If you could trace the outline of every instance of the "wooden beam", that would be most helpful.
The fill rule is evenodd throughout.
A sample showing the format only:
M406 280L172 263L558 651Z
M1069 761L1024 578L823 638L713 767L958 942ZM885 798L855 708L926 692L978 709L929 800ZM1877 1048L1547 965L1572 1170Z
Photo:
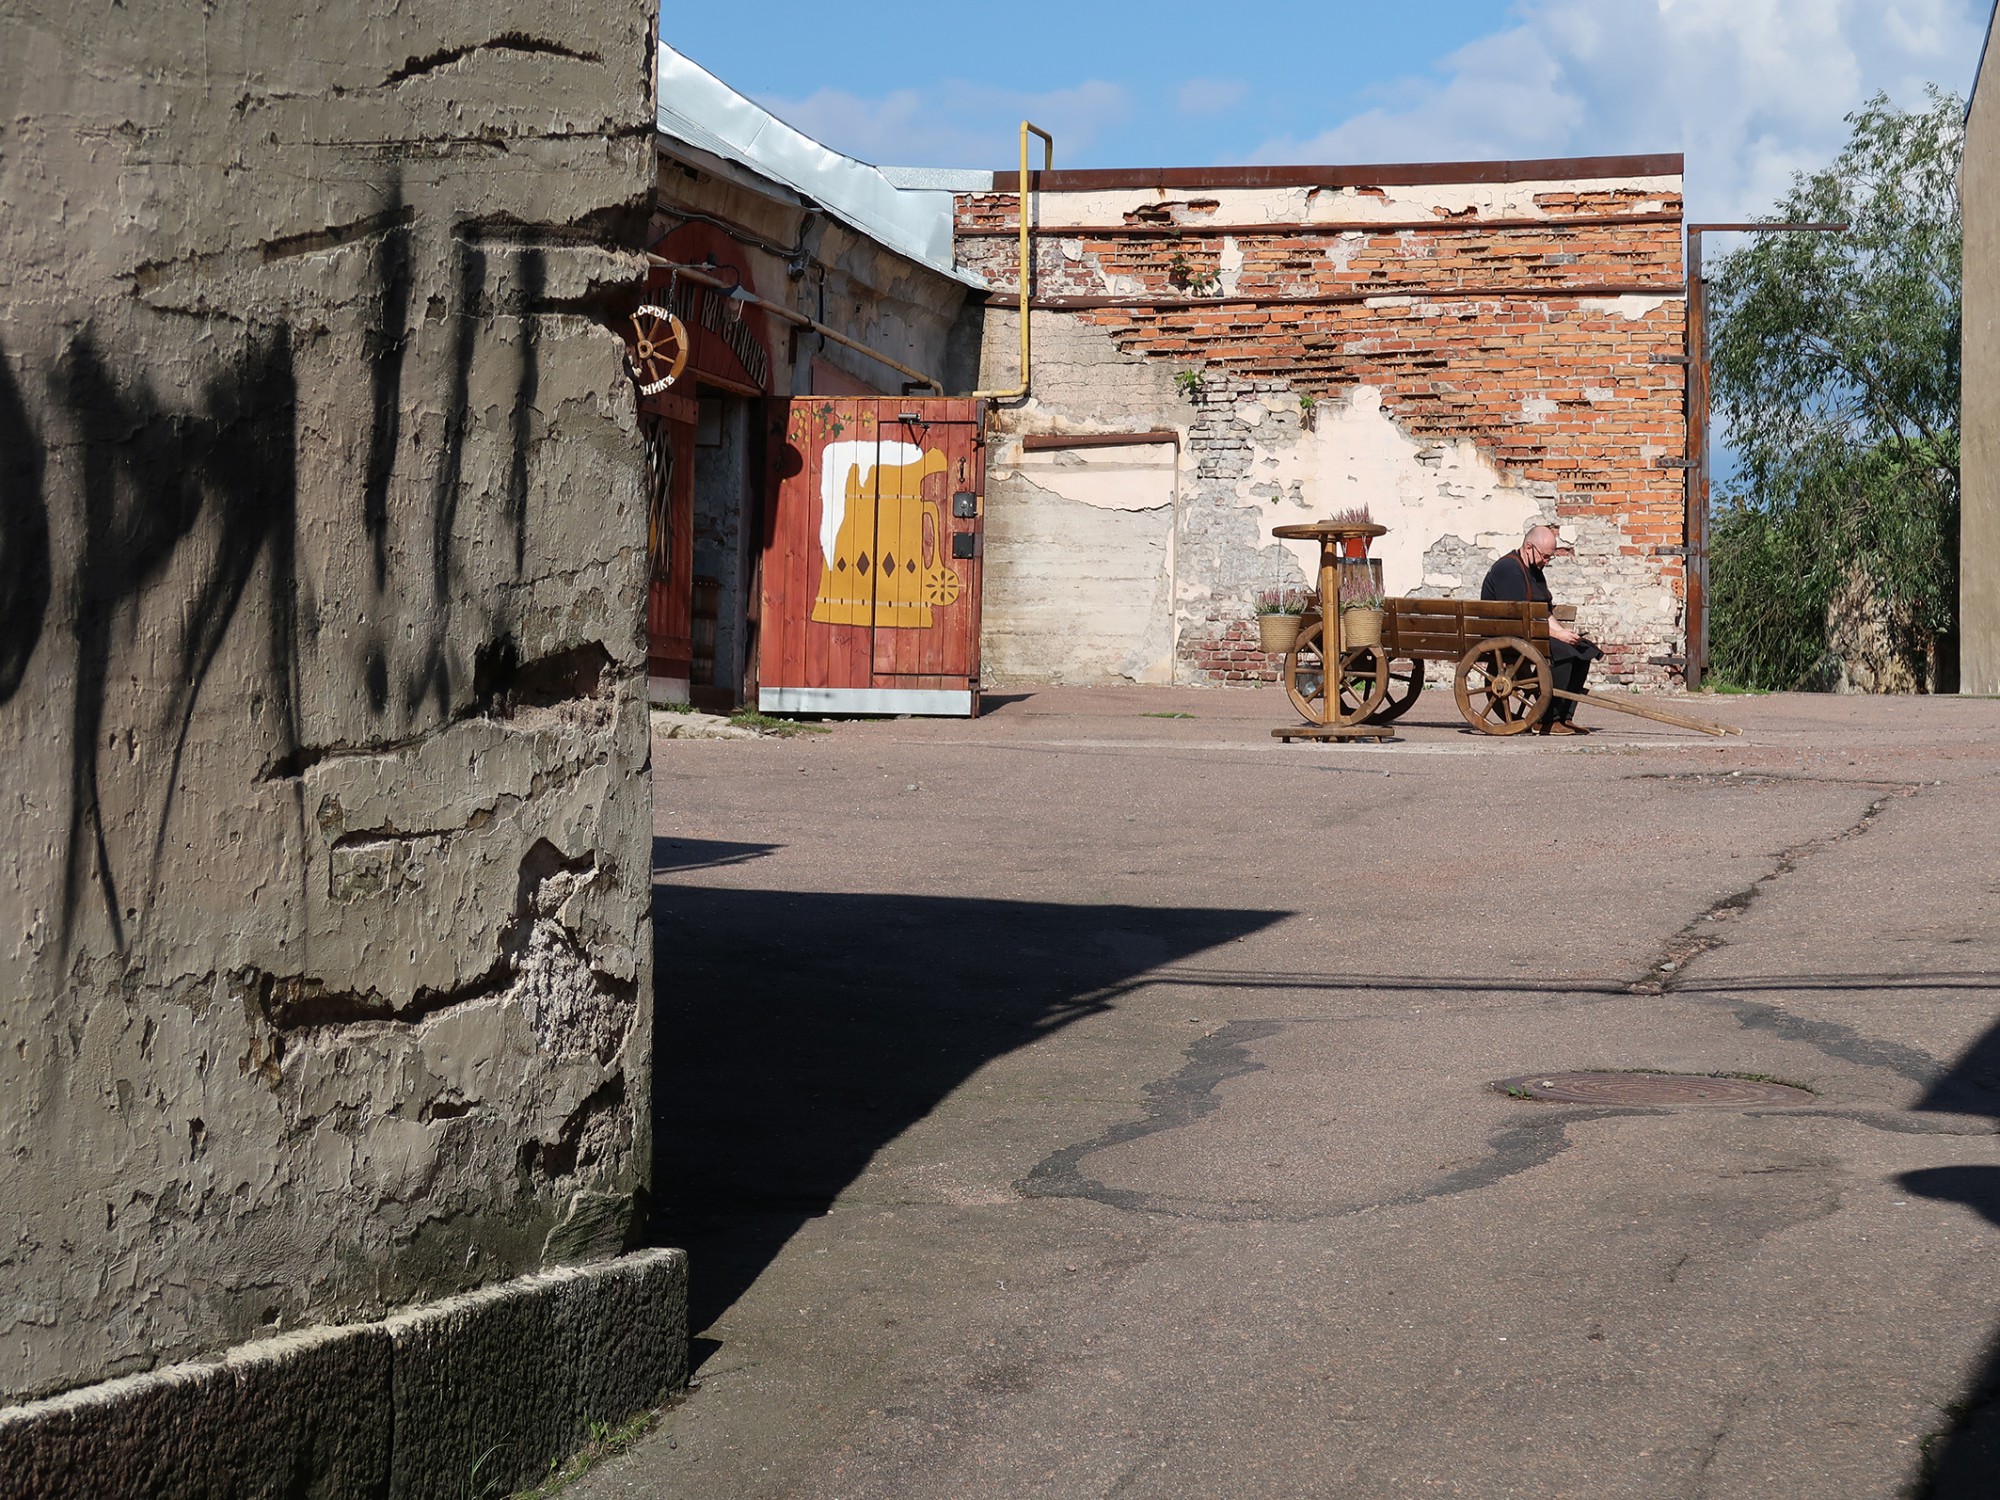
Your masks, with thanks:
M1741 728L1720 725L1633 702L1625 702L1610 696L1588 691L1577 693L1554 687L1554 695L1571 701L1604 707L1679 727L1716 736L1741 735Z

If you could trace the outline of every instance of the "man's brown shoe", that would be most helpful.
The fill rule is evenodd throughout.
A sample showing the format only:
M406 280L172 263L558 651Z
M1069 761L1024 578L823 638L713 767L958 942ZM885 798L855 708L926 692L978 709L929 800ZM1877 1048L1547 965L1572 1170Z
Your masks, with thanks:
M1580 732L1576 727L1566 721L1556 721L1546 725L1542 732L1549 735L1562 736L1574 735Z

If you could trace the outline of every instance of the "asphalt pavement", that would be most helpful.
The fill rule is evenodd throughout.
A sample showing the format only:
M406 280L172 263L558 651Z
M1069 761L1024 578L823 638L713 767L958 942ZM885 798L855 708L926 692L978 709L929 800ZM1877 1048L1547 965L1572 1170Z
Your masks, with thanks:
M1426 694L1385 747L1279 745L1275 691L1131 689L1019 692L974 722L868 721L784 741L656 740L656 1237L691 1251L696 1385L647 1438L569 1491L587 1497L1652 1497L2000 1496L2000 858L2000 701L1706 696L1677 706L1745 731L1716 740L1586 707L1587 738L1494 740L1465 732L1447 694ZM1579 1104L1510 1096L1495 1082L1585 1070L1617 1074ZM1661 1107L1658 1074L1716 1076L1715 1095Z

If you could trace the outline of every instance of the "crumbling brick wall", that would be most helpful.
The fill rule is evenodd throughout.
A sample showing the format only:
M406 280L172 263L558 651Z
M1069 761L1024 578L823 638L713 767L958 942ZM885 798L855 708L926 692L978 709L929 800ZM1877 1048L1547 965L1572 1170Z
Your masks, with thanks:
M116 13L15 6L0 16L0 597L0 995L0 1199L6 1206L0 1400L50 1392L319 1320L340 1320L622 1245L649 1172L650 959L648 733L642 687L643 463L633 393L607 307L644 273L638 250L651 201L653 5L644 0L505 0L473 6L303 8L136 0Z
M1042 174L1035 199L1035 339L1055 359L1096 338L1131 365L1167 365L1182 381L1181 401L1137 414L1109 392L1051 401L1044 392L999 419L1003 432L1086 431L1139 418L1184 432L1177 636L1179 659L1189 680L1268 678L1274 665L1250 648L1257 588L1307 583L1310 559L1269 541L1270 526L1365 502L1384 525L1392 593L1475 595L1485 566L1534 519L1558 522L1577 555L1551 569L1552 582L1610 653L1600 672L1611 680L1660 685L1681 648L1684 441L1679 159L1668 159L1489 165L1453 182L1451 169L1324 169ZM1003 300L1019 285L1012 191L957 198L958 256L997 289L987 326L988 385L1011 380L1018 324ZM1003 449L988 493L1003 506L1009 489Z

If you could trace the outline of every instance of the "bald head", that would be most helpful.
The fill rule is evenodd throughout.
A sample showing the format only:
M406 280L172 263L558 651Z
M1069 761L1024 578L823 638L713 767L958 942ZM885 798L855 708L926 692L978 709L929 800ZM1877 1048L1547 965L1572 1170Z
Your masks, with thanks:
M1538 524L1527 531L1520 551L1524 559L1536 566L1544 565L1556 554L1558 546L1557 528L1544 524Z

